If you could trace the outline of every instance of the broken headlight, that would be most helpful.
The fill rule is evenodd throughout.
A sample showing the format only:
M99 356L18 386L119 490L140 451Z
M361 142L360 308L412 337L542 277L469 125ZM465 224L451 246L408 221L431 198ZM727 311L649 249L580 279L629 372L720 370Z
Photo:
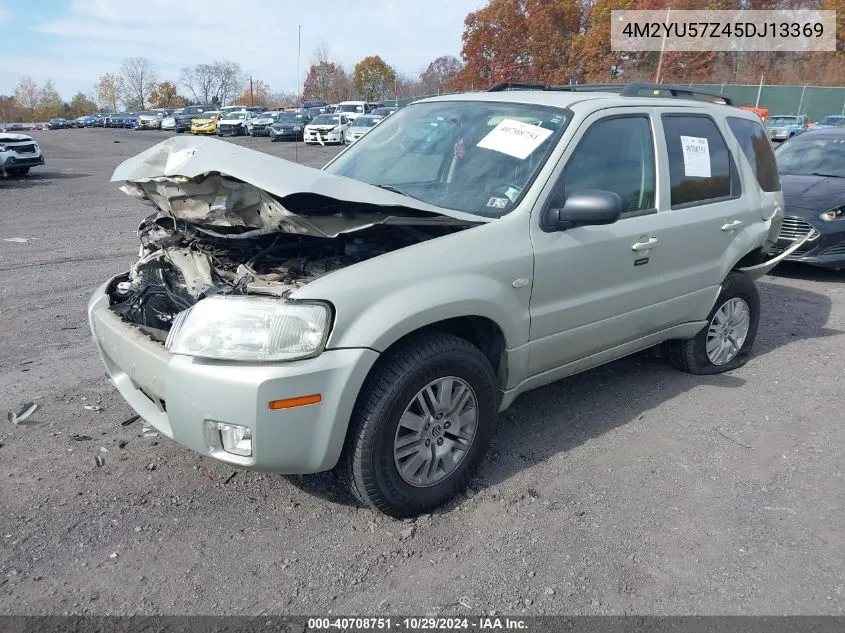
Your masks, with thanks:
M323 351L328 335L330 323L330 308L322 303L287 302L280 299L237 296L212 296L198 302L177 316L167 338L166 345L171 353L226 360L257 361L286 361L316 356Z

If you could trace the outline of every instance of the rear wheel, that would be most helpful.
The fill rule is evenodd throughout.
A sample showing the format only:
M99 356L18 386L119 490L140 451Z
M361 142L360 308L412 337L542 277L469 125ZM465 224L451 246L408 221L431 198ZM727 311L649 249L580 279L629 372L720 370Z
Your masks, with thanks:
M353 493L362 503L394 517L413 516L436 508L464 489L483 458L495 431L498 414L498 387L492 366L480 350L462 338L439 332L427 332L414 337L387 355L363 387L354 411L338 471Z
M742 273L731 272L726 279L719 296L708 317L708 323L695 337L685 340L671 341L666 344L666 355L670 364L679 370L694 374L715 374L738 368L745 364L750 357L759 322L760 304L758 292L755 283Z

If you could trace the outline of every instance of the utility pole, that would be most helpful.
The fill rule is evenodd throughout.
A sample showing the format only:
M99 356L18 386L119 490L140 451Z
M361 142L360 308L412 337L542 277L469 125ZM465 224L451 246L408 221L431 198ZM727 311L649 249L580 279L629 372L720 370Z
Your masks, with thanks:
M300 69L301 47L301 24L298 27L298 41L297 64L297 90L296 92L298 101L297 106L301 105L302 101L302 97L301 93L302 85L300 81Z
M254 98L253 83L253 79L251 75L250 76L250 106L254 106Z
M661 75L663 60L666 38L666 34L664 31L664 35L662 40L660 53L657 71L656 72L655 83L661 83ZM670 12L671 12L671 7L667 7L666 19L665 24L668 25Z

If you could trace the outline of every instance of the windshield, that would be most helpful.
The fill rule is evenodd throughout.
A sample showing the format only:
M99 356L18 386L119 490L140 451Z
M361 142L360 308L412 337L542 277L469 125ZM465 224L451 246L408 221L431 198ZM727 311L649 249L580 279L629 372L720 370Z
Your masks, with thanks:
M826 116L821 122L822 124L827 125L835 125L833 126L845 125L845 117L841 116Z
M279 113L275 118L277 123L292 123L301 122L303 118L303 115L297 113L287 112Z
M845 178L845 137L840 136L821 138L815 135L805 134L785 143L775 151L779 173L783 175L827 175Z
M214 119L222 116L222 112L216 111L206 111L199 114L198 118L205 119Z
M768 118L768 124L773 125L798 125L798 118L789 116L773 116Z
M488 217L499 217L508 213L518 202L545 162L569 120L568 111L551 107L499 102L447 102L440 101L409 105L383 121L324 168L328 172L395 190L433 205Z
M380 119L379 117L367 116L363 116L356 118L352 125L355 127L362 127L369 128L375 126Z
M342 112L355 113L363 113L364 109L362 105L350 104L343 104L338 107L338 110Z
M227 113L225 118L232 120L238 119L242 120L247 118L247 113L242 111L233 111Z
M319 125L338 124L340 116L336 115L332 115L324 114L325 115L320 115L314 118L311 123L315 125Z

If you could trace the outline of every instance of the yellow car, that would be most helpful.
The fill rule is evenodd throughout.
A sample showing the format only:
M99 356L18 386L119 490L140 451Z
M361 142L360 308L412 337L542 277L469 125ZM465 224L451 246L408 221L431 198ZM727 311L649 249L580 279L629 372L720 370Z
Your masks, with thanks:
M219 111L202 112L201 118L192 119L191 124L191 134L216 134L217 131L218 121L222 119L223 113Z

